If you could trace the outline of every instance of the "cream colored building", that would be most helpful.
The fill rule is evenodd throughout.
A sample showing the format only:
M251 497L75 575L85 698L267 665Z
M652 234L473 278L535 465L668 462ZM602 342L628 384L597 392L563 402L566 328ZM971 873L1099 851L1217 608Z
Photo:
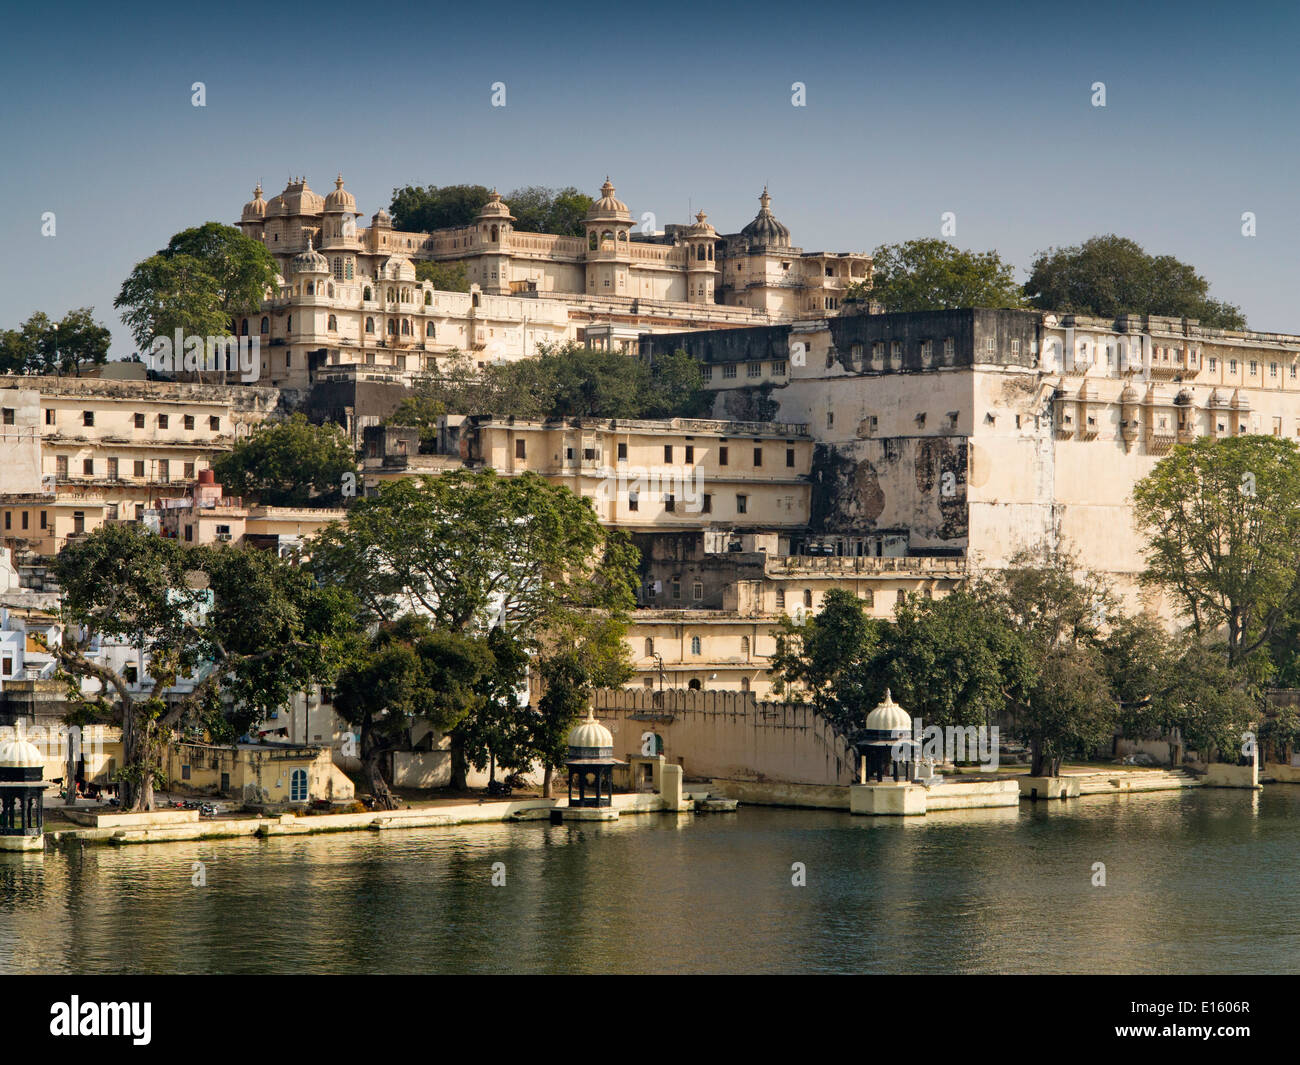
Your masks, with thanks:
M1167 614L1167 604L1144 596L1136 581L1144 565L1144 540L1132 517L1131 490L1180 440L1251 433L1300 438L1300 336L1215 330L1182 319L1130 316L1112 320L1024 311L960 310L852 316L755 329L644 338L642 352L688 349L706 365L719 416L742 416L754 407L756 392L745 386L778 376L769 395L780 419L805 422L821 446L813 473L817 519L811 534L841 539L885 533L904 538L909 555L961 556L973 567L1000 567L1020 549L1063 546L1076 552L1084 564L1109 576L1131 610L1146 606Z
M516 231L509 207L495 192L472 225L428 233L398 232L382 208L361 228L357 204L339 176L331 193L322 197L299 178L267 202L259 184L237 223L245 234L263 242L279 264L282 282L260 315L239 322L240 333L262 337L261 383L305 390L318 374L347 366L408 377L435 370L439 356L465 351L481 362L532 356L540 345L575 340L601 347L634 349L641 333L744 325L825 314L837 307L845 286L870 276L870 257L854 253L807 253L791 245L789 230L773 217L765 188L758 216L735 235L720 236L701 210L692 223L650 230L648 216L636 220L607 178L587 216L582 237ZM447 293L416 281L415 260L465 264L471 292Z
M7 462L0 470L0 533L6 546L47 555L56 553L68 538L90 532L107 521L142 520L145 511L186 493L199 474L274 411L279 397L276 390L245 386L58 377L0 377L0 447Z

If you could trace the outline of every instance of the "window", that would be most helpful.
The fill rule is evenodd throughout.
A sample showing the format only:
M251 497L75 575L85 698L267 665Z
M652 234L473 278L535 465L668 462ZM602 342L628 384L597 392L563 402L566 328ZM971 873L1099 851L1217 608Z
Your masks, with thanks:
M702 601L704 595L702 582L698 581L694 581L692 589L692 597L694 601Z
M712 496L709 492L703 495L702 506L702 513L712 513Z
M6 509L4 519L4 526L6 530L10 530L12 526L12 512L7 510Z
M169 416L166 414L159 414L157 417L157 427L161 429L167 429L169 426Z
M711 365L706 365L701 367L701 379L706 382L712 380L713 373L713 369Z
M90 410L83 411L83 426L94 426L95 423L94 418L94 412Z
M1232 358L1229 362L1229 372L1233 374L1237 373L1237 360Z
M748 636L741 636L741 654L748 656L750 652L750 640Z
M526 459L526 441L523 439L517 439L515 442L515 458L521 460Z
M776 610L784 610L786 605L784 589L777 589L775 595Z
M834 424L834 415L833 411L828 411L826 417L826 424L827 428L832 428Z
M786 466L789 468L795 466L795 449L791 448L786 448Z
M811 608L813 604L813 594L811 589L804 589L803 594L803 604L805 608Z
M290 802L305 802L308 797L308 775L306 770L301 768L292 770L290 784Z
M671 494L663 495L664 508L666 512L675 512L675 496Z
M680 601L681 597L681 586L680 579L674 578L671 583L671 598L675 601Z
M134 416L134 428L141 429L145 428L145 415L142 413L136 413Z
M719 465L724 466L728 465L729 450L727 446L719 446Z
M923 364L928 365L932 359L932 341L928 339L921 342L921 356Z
M186 462L183 467L183 475L186 480L194 480L196 476L195 462Z
M1278 375L1278 364L1274 362L1270 364L1270 377L1275 379Z
M158 480L165 483L170 481L170 476L169 469L170 465L169 460L163 460L158 461Z
M727 364L723 366L723 379L734 379L737 375L736 364Z
M685 463L690 464L694 462L694 445L685 445L685 454L684 459Z
M107 461L107 478L111 480L117 480L119 477L119 460L116 458L109 458Z
M15 424L15 408L3 408L3 424L7 425L11 425Z
M736 510L737 514L747 514L747 505L748 499L747 495L741 494L737 494L736 499Z
M52 408L47 408L45 411L45 424L50 425L54 425L56 422L56 411Z
M83 474L87 476L93 476L94 472L94 462L93 458L88 458L83 460Z
M753 448L753 464L755 468L761 467L763 460L763 451L761 446L757 446Z
M762 374L762 364L758 362L751 362L746 364L747 378L760 378Z
M187 764L182 764L181 769L181 774L182 780L191 780L191 766Z
M697 656L701 654L701 641L699 636L692 636L690 643L690 653Z
M145 475L145 462L142 460L135 460L133 466L133 475L138 478L143 478Z
M209 429L213 432L220 432L220 416L209 416Z
M644 641L644 657L652 657L654 653L654 643L653 638L646 637Z
M68 458L65 456L56 456L56 479L61 481L67 479L68 475Z
M772 375L778 377L784 377L787 373L787 365L785 361L776 361L772 363Z
M1208 361L1208 369L1211 371L1215 371L1217 368L1217 358L1211 357Z
M950 360L954 357L955 351L955 340L951 337L946 337L943 343L943 355L946 360Z
M192 431L195 426L195 420L193 415L185 415L183 418L183 426L185 430Z
M626 461L628 453L628 445L625 443L619 443L617 446L617 457L619 461Z
M673 463L673 445L664 445L663 450L665 463Z
M24 509L21 513L21 528L26 531L29 527L29 512Z
M45 530L48 526L48 519L46 511L40 511L40 528Z
M628 507L630 511L639 511L639 496L637 492L629 492L628 497Z
M1254 360L1250 360L1249 372L1251 376L1257 376L1258 363Z

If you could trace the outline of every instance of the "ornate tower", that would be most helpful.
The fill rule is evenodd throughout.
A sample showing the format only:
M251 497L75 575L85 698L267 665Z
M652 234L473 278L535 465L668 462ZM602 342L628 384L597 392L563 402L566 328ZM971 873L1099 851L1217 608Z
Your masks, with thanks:
M592 295L630 295L629 270L631 260L630 235L632 220L626 204L614 197L615 188L607 176L601 190L602 196L592 205L585 219L587 239L587 294Z
M716 272L715 253L717 234L713 226L707 222L707 214L702 210L696 214L696 222L685 229L685 243L687 258L687 302L699 304L711 304L715 302L714 295Z
M480 275L482 291L495 294L510 294L510 258L509 253L511 226L515 219L494 188L488 201L477 216L477 242L482 251L481 262L483 269Z

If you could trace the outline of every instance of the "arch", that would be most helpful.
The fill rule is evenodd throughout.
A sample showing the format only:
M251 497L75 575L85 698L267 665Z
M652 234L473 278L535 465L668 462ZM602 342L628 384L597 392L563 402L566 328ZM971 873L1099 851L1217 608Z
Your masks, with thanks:
M328 315L327 327L328 331L337 331L337 317L333 314Z
M750 638L747 636L741 636L741 653L745 655L750 655Z
M396 335L397 330L396 327L396 320L390 318L387 321L387 333L390 335Z
M803 592L803 605L808 608L811 608L813 604L813 594L811 590L806 588Z
M247 318L243 318L241 322L241 335L247 336L249 332L249 323Z
M703 244L697 246L697 261L706 261L706 248Z
M741 680L741 692L749 692L751 689L751 683L749 677L743 677Z
M652 637L646 637L644 641L644 657L652 657L654 653L654 642Z
M305 294L310 296L315 294L314 289L314 284L309 281L306 284L306 289Z
M693 690L701 690L702 686L701 682L699 678L691 678L688 683L688 689Z
M428 306L432 304L432 292L427 289L424 293L424 305Z
M697 655L701 654L701 640L699 636L692 636L690 641L691 655Z
M407 319L403 319L401 323L401 335L410 335L411 331L410 326L410 321Z
M363 300L368 301L372 301L372 290L370 286L365 286L363 290Z
M331 283L327 285L327 294L329 298L334 298L335 294L334 285Z
M269 333L269 318L265 316L261 318L260 331L263 335Z
M598 237L597 233L594 229L589 231L588 236L588 244L590 250L597 250L598 244Z
M491 242L498 242L499 238L499 229L497 224L492 224L490 232L490 238Z
M308 775L305 769L298 768L291 771L290 786L290 802L306 802L308 797Z
M435 328L435 323L431 321L426 323L425 334L426 337L431 338L435 337L436 333Z
M375 332L375 323L373 317L367 317L365 320L365 332L372 334Z

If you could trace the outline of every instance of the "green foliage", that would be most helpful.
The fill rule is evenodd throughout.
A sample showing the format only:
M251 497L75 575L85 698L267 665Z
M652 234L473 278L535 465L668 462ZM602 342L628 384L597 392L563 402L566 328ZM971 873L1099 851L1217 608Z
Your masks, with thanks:
M235 318L255 313L275 284L277 273L275 261L263 243L246 236L235 227L210 223L175 234L166 248L137 264L122 286L114 304L142 351L148 351L155 336L171 336L177 328L188 336L230 335Z
M1111 317L1127 314L1146 314L1200 319L1203 325L1238 330L1247 328L1245 318L1238 307L1209 298L1209 281L1197 274L1194 268L1170 256L1150 256L1134 240L1111 235L1093 237L1080 245L1039 252L1023 290L1033 306L1046 310Z
M657 357L651 364L635 356L568 343L562 346L541 346L536 358L478 366L460 352L443 364L437 377L423 380L387 420L389 424L419 426L426 443L436 437L436 418L445 413L484 414L539 419L555 417L586 418L657 418L706 416L711 406L712 394L703 388L698 363L684 351Z
M417 280L421 282L430 281L435 288L441 291L470 292L470 285L466 265L463 261L436 262L425 260L419 260L414 263Z
M354 451L345 431L335 424L313 425L301 414L294 414L287 420L261 425L248 437L237 442L233 450L216 461L213 467L217 479L232 495L255 495L262 504L276 506L328 505L341 500L345 473L357 477Z
M440 187L431 185L426 187L410 186L394 190L390 209L395 229L422 232L472 225L490 197L490 190L481 185L457 185ZM515 219L514 230L581 237L585 232L584 219L593 202L591 198L572 187L556 189L529 185L513 191L503 197Z
M774 691L807 696L818 711L842 727L850 728L860 724L863 711L859 679L865 665L870 661L879 638L877 624L865 614L861 600L844 589L831 589L824 598L822 609L815 617L783 617L773 630L775 645L769 668L774 677Z
M844 299L847 304L879 303L888 313L973 307L1012 308L1024 306L1024 302L1011 265L1004 263L996 251L979 253L963 250L941 239L919 239L897 244L882 245L873 251L872 280L848 286Z
M106 363L112 335L106 327L94 320L92 306L69 311L57 324L41 312L34 313L17 329L0 331L0 373L33 375L76 372L85 365L100 365Z
M1165 591L1199 634L1224 629L1230 665L1242 666L1269 641L1300 604L1300 450L1289 439L1257 435L1245 435L1218 440L1206 438L1178 446L1132 489L1136 521L1146 532L1148 547L1144 581Z
M191 547L149 533L138 526L112 523L66 545L53 564L61 589L65 640L52 650L69 680L77 717L121 723L129 788L125 805L148 809L165 744L175 728L221 720L226 733L238 733L313 682L330 683L353 641L355 606L341 589L319 587L307 574L274 555L250 549ZM123 642L142 652L153 687L143 695L133 693L124 676L91 652L90 641L99 635ZM82 698L79 679L97 679L102 694ZM167 692L187 677L193 686L189 693Z

